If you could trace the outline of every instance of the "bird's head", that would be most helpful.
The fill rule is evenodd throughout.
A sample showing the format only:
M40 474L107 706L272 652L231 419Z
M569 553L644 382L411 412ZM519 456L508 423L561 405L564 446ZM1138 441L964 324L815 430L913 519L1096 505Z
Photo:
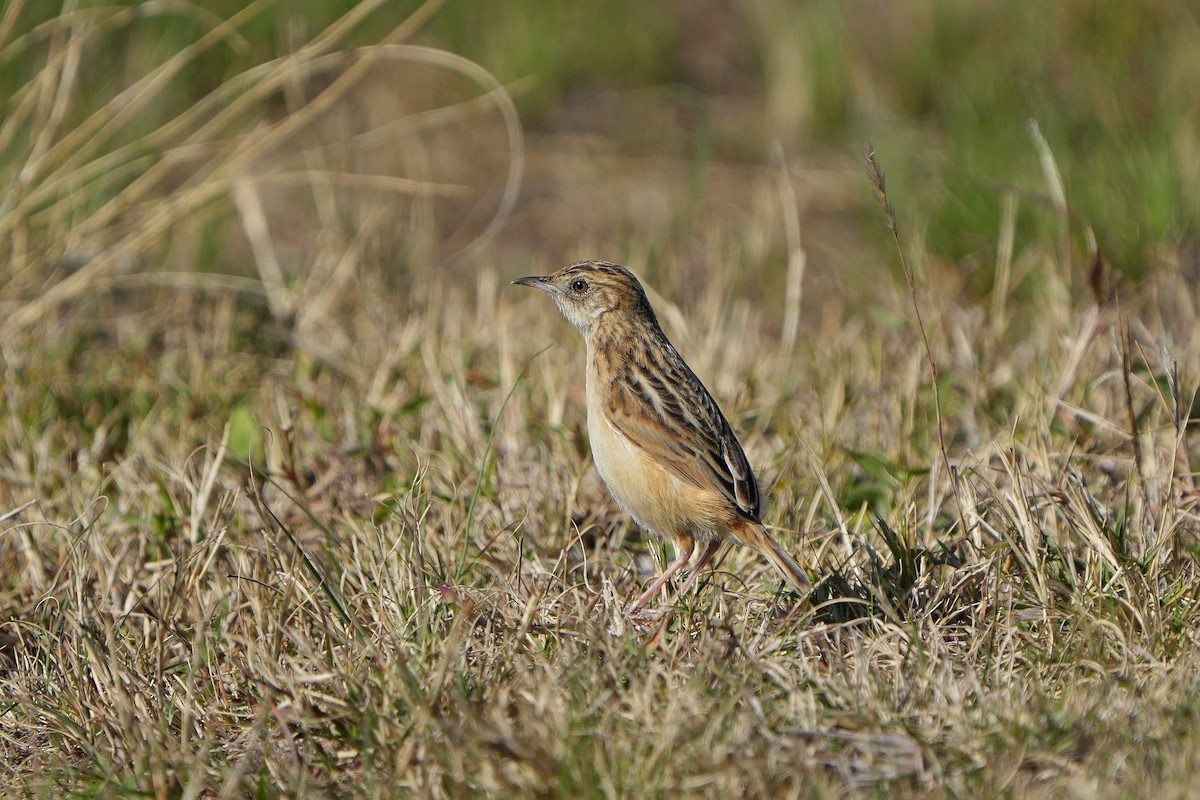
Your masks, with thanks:
M586 261L573 264L546 276L531 276L514 280L513 284L533 287L543 290L553 298L563 315L587 338L597 327L606 322L623 322L627 324L650 323L658 325L650 304L638 279L629 271L615 264L597 261Z

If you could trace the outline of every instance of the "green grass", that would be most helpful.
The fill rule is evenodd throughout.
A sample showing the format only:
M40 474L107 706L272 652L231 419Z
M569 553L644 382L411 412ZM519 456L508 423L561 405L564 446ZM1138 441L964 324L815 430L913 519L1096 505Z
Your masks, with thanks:
M1172 3L986 11L967 3L852 18L836 3L739 5L740 44L712 40L702 21L652 4L588 4L539 16L533 3L483 11L452 1L416 33L402 26L417 6L259 7L207 39L214 20L189 7L88 5L55 19L42 4L13 4L0 20L0 731L0 793L25 796L374 796L1189 797L1200 791L1197 490L1196 111L1182 100L1198 66L1186 11ZM811 598L792 597L755 553L731 548L691 596L660 601L673 612L661 627L632 627L620 613L665 555L618 510L591 468L583 412L583 345L549 305L506 282L585 255L621 260L644 277L667 331L728 412L765 489L767 520L819 581ZM873 139L898 219L902 262L858 151ZM473 56L511 88L528 130L516 130L495 84L446 52ZM697 58L703 48L721 49L732 75L713 75ZM509 201L515 159L524 159L519 202ZM331 55L364 44L360 60ZM1089 227L1104 257L1093 266Z

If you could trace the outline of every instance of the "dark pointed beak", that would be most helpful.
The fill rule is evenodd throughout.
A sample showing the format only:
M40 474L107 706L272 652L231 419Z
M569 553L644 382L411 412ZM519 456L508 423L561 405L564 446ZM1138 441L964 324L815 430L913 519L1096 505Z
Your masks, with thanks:
M529 286L537 288L547 292L553 292L554 286L550 281L549 276L529 276L516 279L511 283L514 285Z

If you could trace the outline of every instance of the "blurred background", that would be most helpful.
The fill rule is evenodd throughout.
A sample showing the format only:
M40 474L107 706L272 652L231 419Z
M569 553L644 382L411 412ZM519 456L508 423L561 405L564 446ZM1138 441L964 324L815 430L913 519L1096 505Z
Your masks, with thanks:
M1011 216L1020 242L1042 237L1085 268L1095 245L1118 271L1135 277L1169 263L1195 272L1200 225L1200 14L1184 0L1022 3L739 0L467 3L209 0L203 3L50 3L10 0L0 16L0 170L5 188L0 242L10 266L0 274L0 307L13 313L59 285L58 294L23 315L28 324L58 303L149 268L254 275L292 290L316 273L324 292L367 270L391 283L430 269L468 270L485 262L515 276L588 256L628 262L666 291L684 291L716 261L725 261L737 292L771 289L798 246L807 256L808 303L821 303L822 287L854 302L868 301L882 274L898 279L888 235L861 164L863 143L874 144L910 245L959 276L969 300L985 296L994 284L1001 225ZM501 93L511 98L522 130L505 118ZM294 312L284 291L272 301L276 313ZM1065 197L1056 198L1052 170L1060 173Z

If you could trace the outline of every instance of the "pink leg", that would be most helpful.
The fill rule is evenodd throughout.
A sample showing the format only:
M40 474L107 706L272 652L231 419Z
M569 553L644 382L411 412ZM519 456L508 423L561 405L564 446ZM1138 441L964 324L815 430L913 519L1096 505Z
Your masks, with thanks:
M700 558L692 568L685 582L679 590L677 594L682 597L688 591L698 578L703 568L716 554L720 548L722 542L717 539L710 540Z
M662 587L672 576L690 560L694 549L694 541L689 537L686 541L679 544L679 551L675 560L671 562L660 577L631 605L626 610L625 614L632 614L640 610Z

